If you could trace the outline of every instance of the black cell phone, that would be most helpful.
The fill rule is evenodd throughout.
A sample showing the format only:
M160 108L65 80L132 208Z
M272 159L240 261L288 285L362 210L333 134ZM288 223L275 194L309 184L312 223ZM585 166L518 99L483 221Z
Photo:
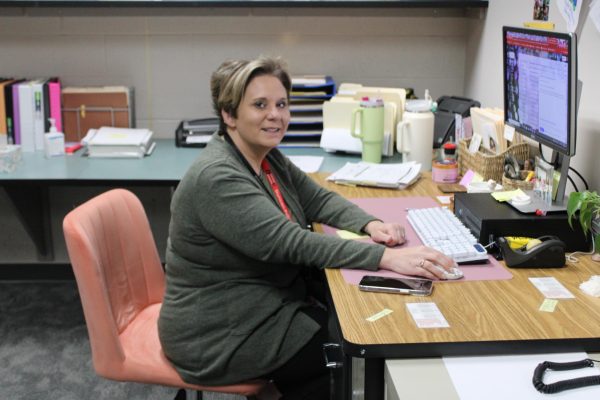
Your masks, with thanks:
M359 284L359 289L365 291L407 294L422 296L426 296L431 294L433 289L433 284L432 280L420 278L392 278L366 275L361 280Z

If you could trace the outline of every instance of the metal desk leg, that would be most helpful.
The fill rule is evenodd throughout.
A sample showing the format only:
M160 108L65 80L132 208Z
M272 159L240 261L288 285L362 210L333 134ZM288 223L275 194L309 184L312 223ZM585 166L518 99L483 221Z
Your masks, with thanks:
M365 358L365 391L364 400L384 400L384 359L378 358Z
M21 182L17 185L5 185L4 188L16 209L18 218L24 226L26 231L36 246L39 261L52 261L54 257L51 229L50 212L48 189L47 185L29 184L25 184Z

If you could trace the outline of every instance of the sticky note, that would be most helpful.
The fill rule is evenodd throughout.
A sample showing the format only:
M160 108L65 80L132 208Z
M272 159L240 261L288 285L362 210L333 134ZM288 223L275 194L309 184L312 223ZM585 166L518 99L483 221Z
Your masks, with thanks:
M474 171L469 169L469 170L466 171L463 177L460 181L460 185L467 187L470 184L474 177L475 173Z
M392 310L388 309L383 309L383 310L365 319L368 320L366 321L373 322L393 312Z
M504 128L504 132L503 134L505 139L511 142L512 142L514 138L515 128L507 124L505 124Z
M430 302L428 303L407 303L406 306L418 328L448 328L449 324L435 303Z
M547 312L554 312L555 309L558 303L558 300L554 299L550 299L546 298L542 303L539 309L540 311Z
M452 203L451 196L437 196L438 202L441 204L447 205Z
M520 196L525 196L526 194L520 189L515 189L517 190L507 191L495 192L491 193L492 197L498 201L499 202L509 201L515 197Z

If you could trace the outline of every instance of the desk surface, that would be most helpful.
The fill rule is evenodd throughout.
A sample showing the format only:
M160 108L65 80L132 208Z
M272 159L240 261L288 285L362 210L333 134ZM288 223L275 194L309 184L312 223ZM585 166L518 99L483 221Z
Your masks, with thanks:
M139 159L107 159L89 158L83 155L83 149L74 154L61 157L45 158L42 152L35 152L23 153L23 160L12 173L0 173L0 183L7 183L11 181L43 181L49 184L56 182L91 181L98 183L128 181L128 183L137 183L151 182L155 184L177 184L203 148L176 148L173 140L160 139L156 141L157 145L152 155ZM297 148L280 148L285 155L300 155L323 156L324 160L320 172L332 172L340 168L347 162L356 162L360 160L359 155L338 153L334 154L328 153L320 148ZM397 154L392 157L385 157L383 162L401 162L401 156Z
M346 354L360 357L387 358L457 355L568 351L583 350L600 350L600 299L589 296L580 291L579 284L600 272L600 264L591 261L590 256L583 256L577 264L568 263L567 267L560 269L510 269L514 276L511 280L462 282L446 282L437 284L431 297L417 297L359 291L357 286L350 285L345 282L339 270L333 269L326 270L329 287L344 339L343 347ZM411 188L403 191L346 187L324 181L325 174L318 174L315 178L320 184L349 198L367 197L432 196L440 194L429 177L424 178ZM554 313L538 311L544 299L543 295L528 281L528 277L545 277L554 276L575 295L576 299L560 300ZM405 307L408 302L435 302L449 323L450 328L436 329L418 329ZM369 323L366 318L386 308L393 313Z

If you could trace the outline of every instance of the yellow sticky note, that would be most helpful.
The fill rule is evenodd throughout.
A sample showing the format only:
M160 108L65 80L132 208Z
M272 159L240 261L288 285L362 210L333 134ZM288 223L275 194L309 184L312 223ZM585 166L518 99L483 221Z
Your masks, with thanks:
M556 25L552 22L546 21L529 21L523 23L524 27L529 28L539 29L546 30L554 30L555 26Z
M471 181L471 183L483 182L483 176L475 172Z
M546 298L542 303L539 309L540 311L547 312L554 312L555 309L558 303L558 300L554 299L550 299Z
M510 200L517 196L525 196L526 194L520 189L515 189L517 190L507 191L495 192L491 193L492 197L498 201L501 202L509 201Z
M360 239L368 238L370 236L366 235L362 235L354 233L349 231L343 230L339 230L336 232L338 236L344 239L349 239L353 240Z
M373 322L393 312L392 310L388 309L383 309L383 310L365 319L368 320L366 321Z

